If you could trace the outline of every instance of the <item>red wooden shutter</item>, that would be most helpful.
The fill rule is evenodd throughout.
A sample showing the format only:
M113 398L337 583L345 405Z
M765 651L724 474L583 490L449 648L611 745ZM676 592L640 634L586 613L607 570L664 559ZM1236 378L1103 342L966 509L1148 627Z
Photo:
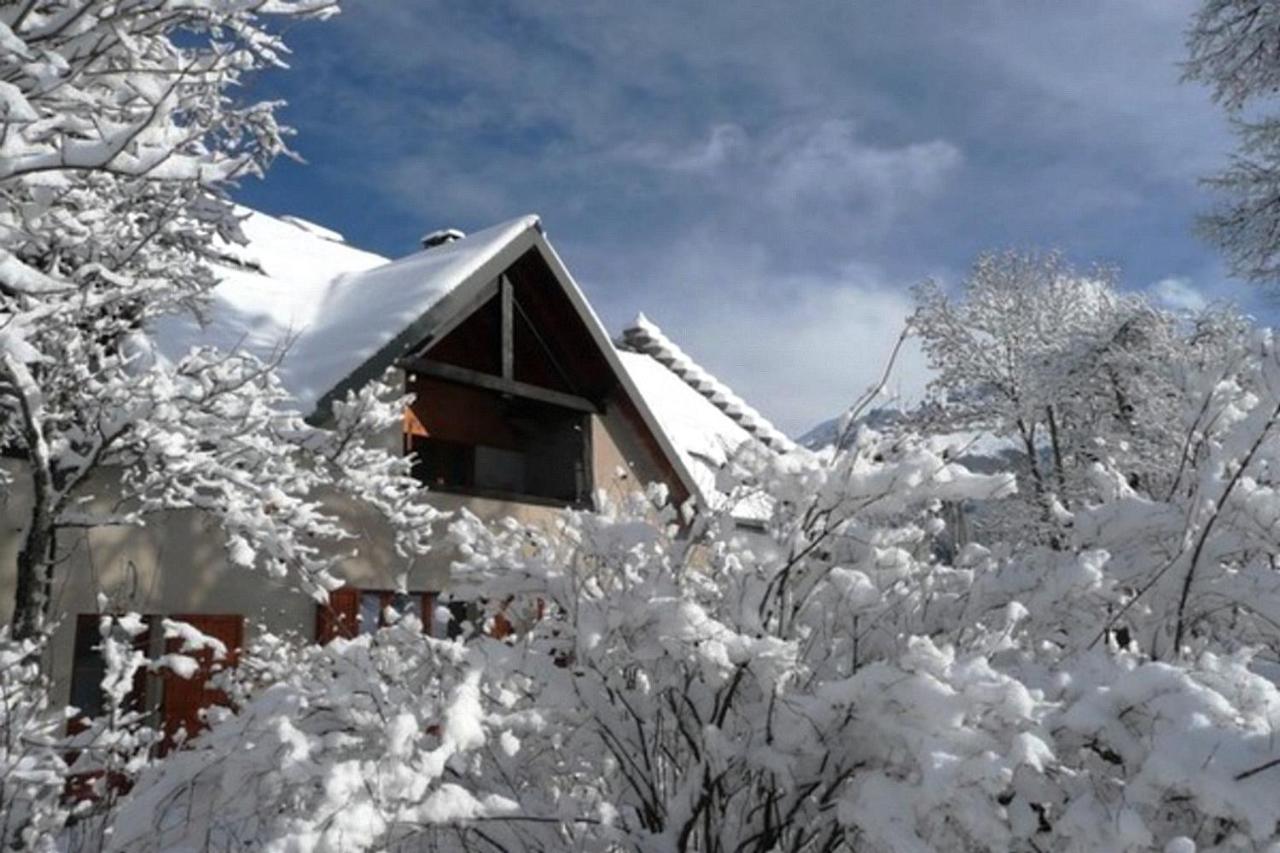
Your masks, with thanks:
M239 652L243 644L244 617L237 614L192 614L172 616L174 620L188 623L202 632L218 639L226 645L227 655L221 660L214 660L213 653L206 649L195 652L181 652L182 639L177 637L166 640L165 654L186 654L197 659L198 669L191 679L186 679L171 671L164 671L163 725L166 751L171 745L174 737L179 729L185 729L188 739L203 728L199 715L200 711L213 705L225 705L229 701L222 691L209 687L206 682L214 673L237 664Z
M329 593L329 603L317 605L316 630L316 641L324 644L337 637L351 638L358 635L359 591L352 587L343 587Z
M420 594L421 602L421 614L422 630L429 636L433 636L432 631L434 615L435 599L435 594L430 592L425 592Z
M488 635L495 639L504 639L510 636L514 633L514 628L504 611L499 611L493 615L492 621Z

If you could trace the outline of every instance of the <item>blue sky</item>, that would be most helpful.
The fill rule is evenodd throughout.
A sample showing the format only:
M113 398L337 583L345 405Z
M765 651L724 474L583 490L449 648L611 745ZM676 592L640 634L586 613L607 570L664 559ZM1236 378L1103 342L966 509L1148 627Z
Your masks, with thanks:
M472 230L528 212L540 213L550 237L612 331L642 310L714 373L791 433L837 412L873 380L910 307L910 286L930 275L954 283L983 248L1058 247L1078 264L1118 264L1126 285L1181 303L1228 297L1263 315L1271 310L1248 289L1226 279L1218 255L1191 233L1194 217L1212 202L1196 180L1224 162L1231 145L1226 122L1199 86L1179 83L1182 36L1195 0L1110 0L901 3L888 0L779 2L425 2L352 0L336 20L292 29L293 69L257 80L249 95L284 99L306 166L280 161L265 180L241 187L240 199L267 212L296 214L342 232L350 243L395 257L415 250L419 235L443 226ZM911 394L925 375L917 355L907 356L894 387Z

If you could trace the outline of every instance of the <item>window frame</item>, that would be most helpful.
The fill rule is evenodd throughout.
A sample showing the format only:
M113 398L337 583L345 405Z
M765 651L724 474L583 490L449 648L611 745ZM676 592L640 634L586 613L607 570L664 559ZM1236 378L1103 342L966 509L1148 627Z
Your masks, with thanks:
M71 670L67 685L67 705L77 707L77 715L68 719L67 728L73 734L87 726L89 720L104 711L106 697L102 695L101 681L106 672L106 663L101 651L100 621L103 616L118 617L124 613L81 612L76 614L72 648ZM144 666L134 674L133 681L123 707L130 712L150 712L157 697L148 671ZM147 629L133 639L132 647L146 654L149 659L154 656L152 648L160 619L152 614L146 614L141 616ZM96 690L99 694L95 708L82 708L75 702L78 689ZM101 666L93 667L91 658L96 658ZM83 683L85 679L97 676L95 682Z
M512 490L463 484L438 484L429 482L424 478L414 477L430 492L552 507L590 510L594 508L594 486L593 441L594 416L588 413L578 413L575 423L580 435L579 445L575 469L581 470L582 483L575 483L575 490L578 494L572 499L568 499ZM487 446L480 443L466 444L449 439L438 439L405 431L402 435L403 454L408 458L417 453L413 445L418 441L438 441L456 444L472 448ZM565 407L563 412L573 412Z
M314 640L318 645L325 645L337 638L352 639L371 634L387 626L384 620L387 603L401 593L393 589L346 585L330 592L330 604L316 604L316 626ZM417 598L423 633L435 639L453 640L462 632L452 630L452 626L471 621L478 635L482 632L499 639L514 635L514 626L503 612L496 613L487 633L472 613L460 621L452 614L444 635L435 634L435 610L442 606L452 610L451 604L471 608L474 612L483 613L485 599L442 602L440 597L451 594L442 590L410 590L404 594ZM361 618L364 598L373 595L380 596L379 623L376 628L365 632Z

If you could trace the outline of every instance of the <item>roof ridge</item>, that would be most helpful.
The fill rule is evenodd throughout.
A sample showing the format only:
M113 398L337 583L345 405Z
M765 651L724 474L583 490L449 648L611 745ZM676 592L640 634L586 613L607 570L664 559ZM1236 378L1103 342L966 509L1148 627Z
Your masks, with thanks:
M622 333L622 343L630 348L654 358L748 433L771 449L781 452L788 452L796 447L795 443L762 415L675 344L656 324L640 313Z

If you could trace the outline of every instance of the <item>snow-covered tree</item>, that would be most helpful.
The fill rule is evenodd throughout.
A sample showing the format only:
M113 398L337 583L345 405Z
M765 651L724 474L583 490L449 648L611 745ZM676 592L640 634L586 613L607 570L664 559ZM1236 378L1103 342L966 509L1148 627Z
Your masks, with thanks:
M910 321L935 372L929 399L914 419L927 431L1005 437L1015 444L1023 486L1019 498L1023 511L1007 506L1004 521L1045 541L1063 541L1061 527L1066 510L1095 495L1091 466L1102 461L1118 472L1141 494L1165 496L1182 485L1188 458L1199 446L1189 438L1196 425L1184 422L1203 400L1203 376L1230 377L1241 366L1248 324L1228 309L1215 309L1192 317L1159 310L1140 295L1119 292L1113 270L1078 271L1056 253L1005 252L982 254L954 297L934 281L917 288L917 309Z
M1011 252L981 254L961 288L961 298L953 300L939 284L929 280L916 289L917 309L910 322L936 372L930 384L936 407L948 426L981 428L1015 436L1025 456L1028 483L1035 498L1045 503L1047 492L1061 487L1061 388L1126 310L1123 299L1113 292L1111 272L1097 269L1087 276L1079 274L1056 252L1042 255ZM1046 464L1037 448L1052 444L1053 458Z
M216 242L239 239L237 219L225 193L235 180L259 174L287 148L274 101L237 101L236 88L258 69L284 65L285 47L273 30L282 23L336 12L331 0L219 0L135 2L96 0L23 0L0 4L0 434L0 444L24 461L18 470L32 498L18 560L13 622L15 638L30 637L44 625L59 529L141 523L149 512L190 507L212 513L224 528L232 563L294 573L299 586L318 597L335 585L325 547L347 535L320 499L326 490L354 492L387 512L408 552L421 548L429 511L416 500L405 463L373 449L369 437L395 423L400 404L377 383L340 405L323 431L303 422L267 364L241 352L194 351L174 365L148 359L148 333L156 317L176 311L199 311L216 280L210 266ZM116 510L92 510L89 498L113 488Z
M1206 235L1225 252L1233 274L1258 282L1273 282L1280 278L1280 118L1273 112L1275 95L1280 88L1280 7L1269 0L1204 0L1187 34L1190 58L1186 65L1186 78L1209 85L1214 99L1229 113L1240 145L1225 169L1205 182L1223 195L1222 205L1201 221Z

